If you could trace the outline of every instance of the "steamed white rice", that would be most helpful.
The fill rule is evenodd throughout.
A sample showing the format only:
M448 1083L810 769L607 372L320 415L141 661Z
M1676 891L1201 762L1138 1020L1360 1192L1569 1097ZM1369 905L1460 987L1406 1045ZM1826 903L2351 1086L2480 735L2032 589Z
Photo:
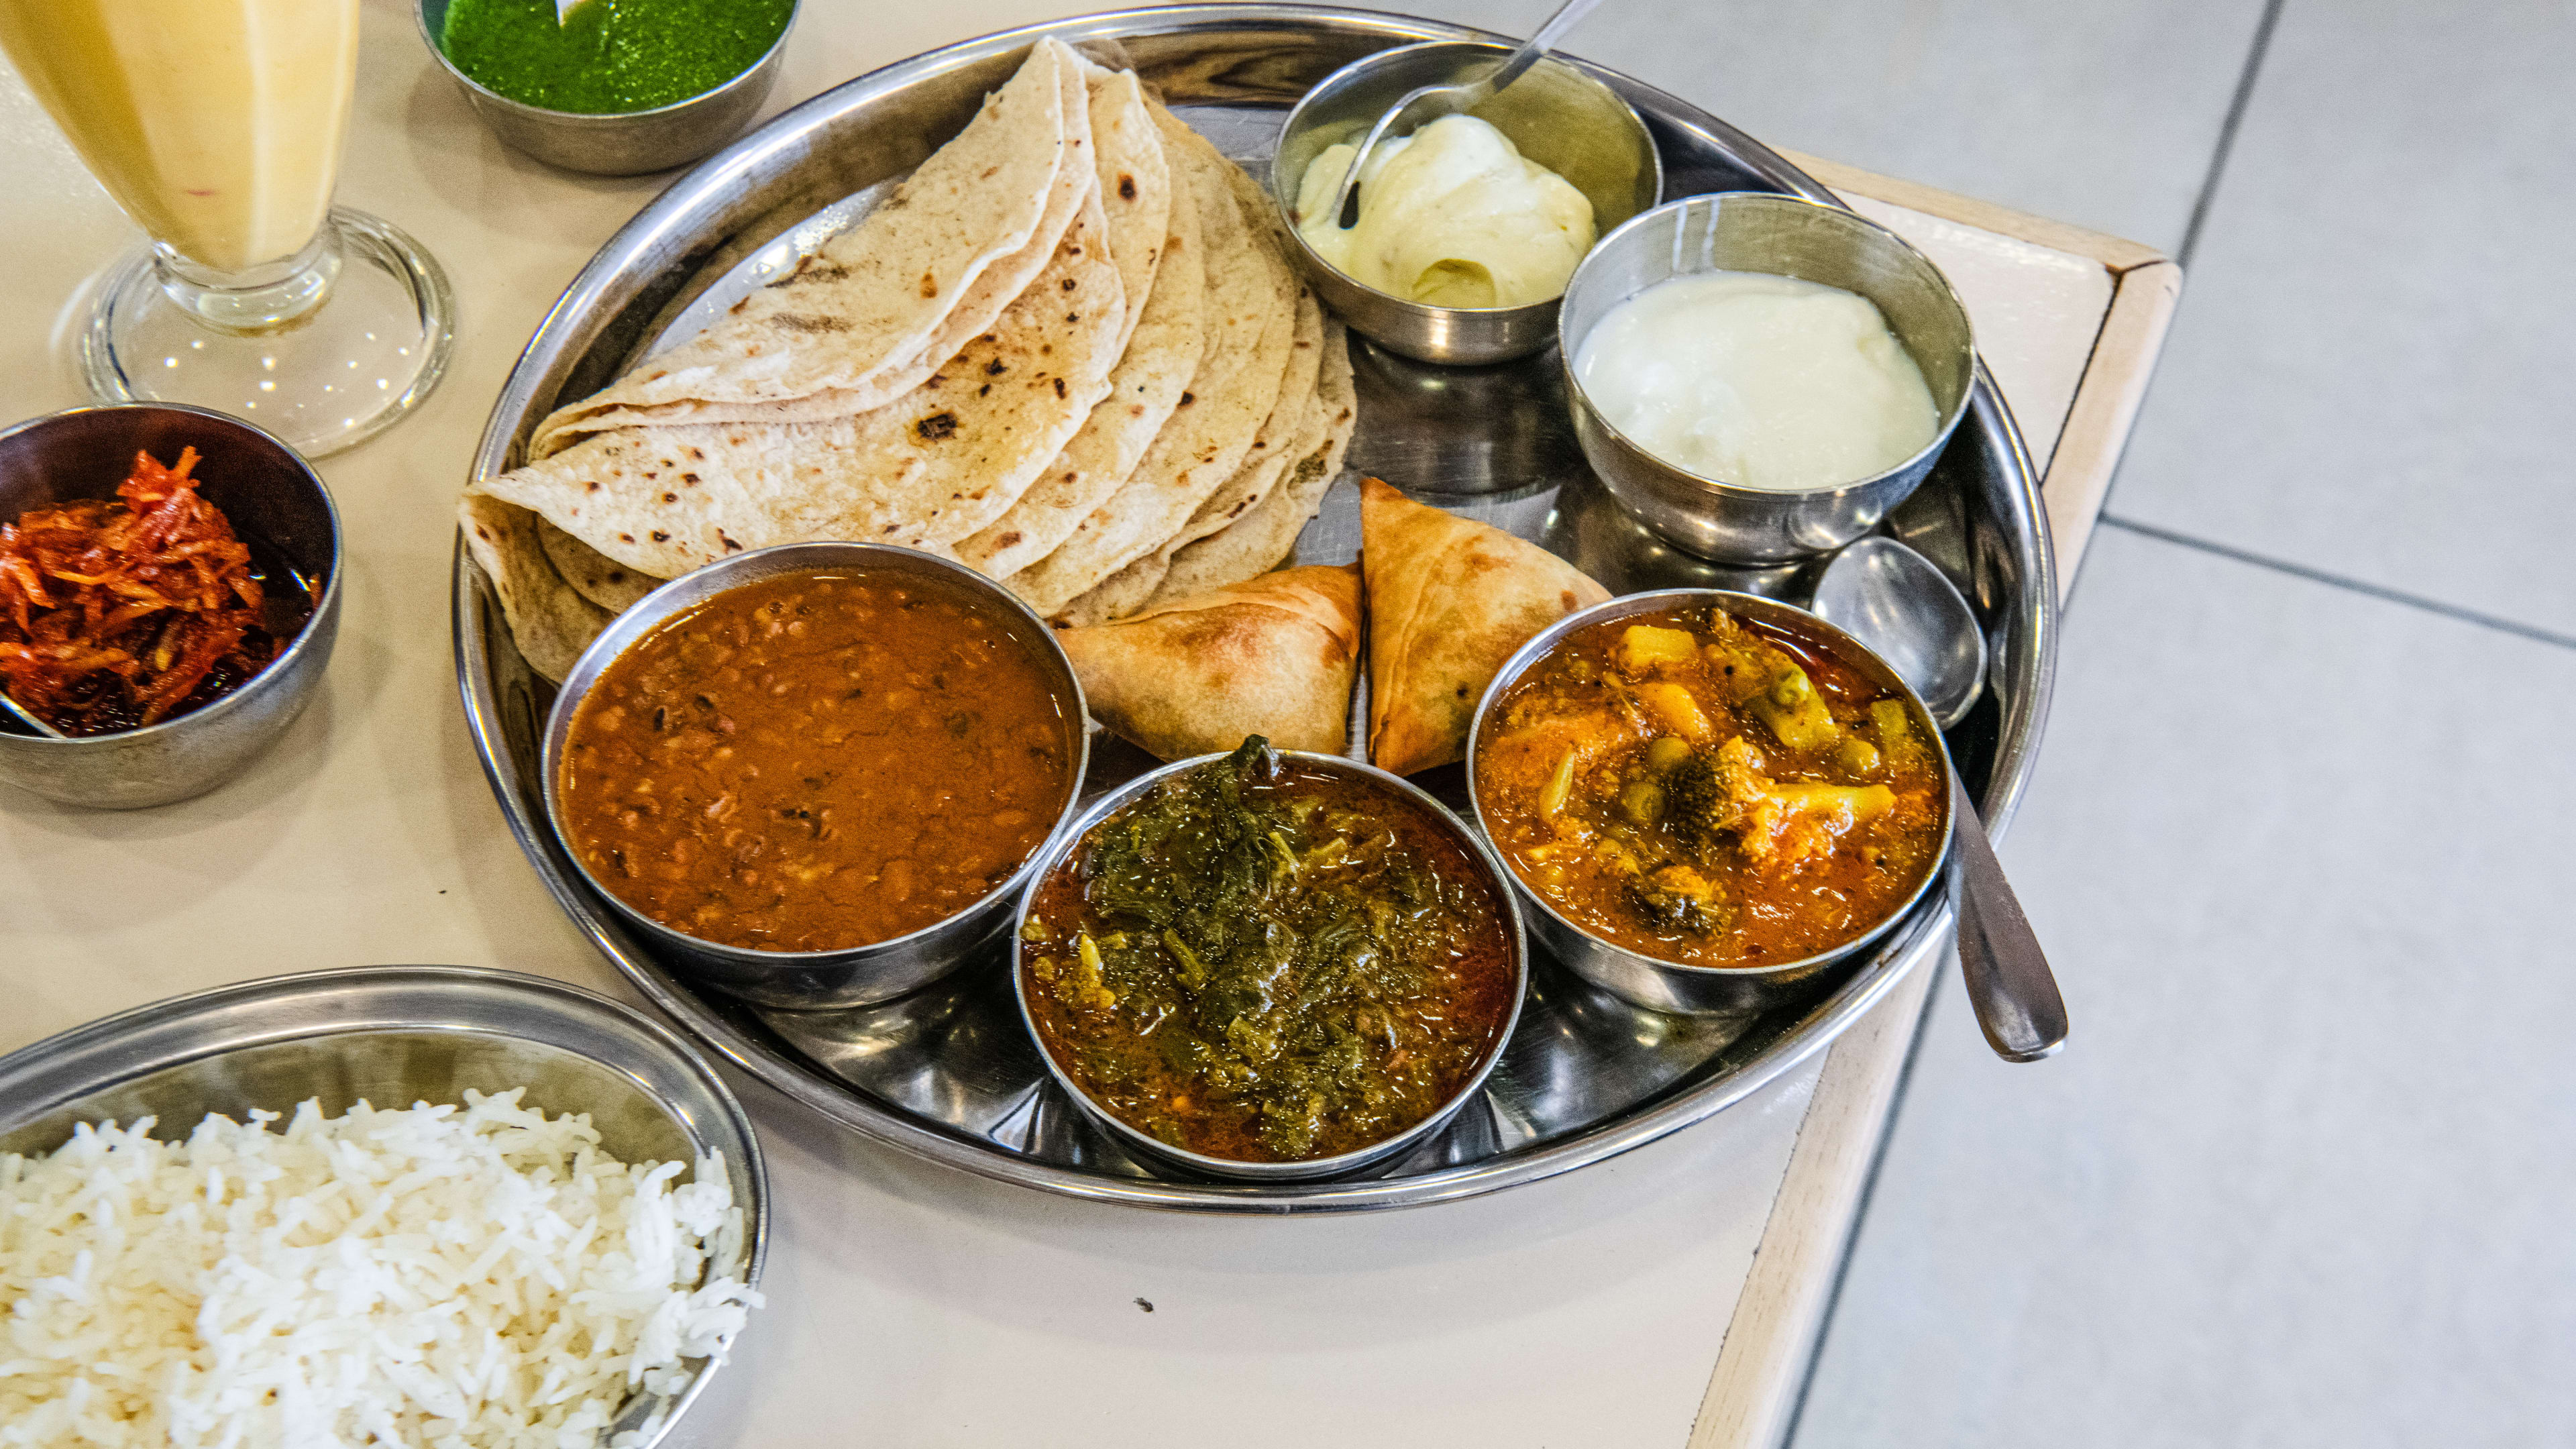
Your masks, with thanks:
M45 1157L0 1156L0 1446L433 1446L437 1449L590 1449L633 1391L667 1392L687 1381L682 1359L721 1354L760 1297L729 1276L702 1282L714 1240L738 1241L741 1224L720 1159L701 1159L690 1183L673 1185L684 1163L623 1164L601 1151L589 1119L522 1108L518 1091L384 1112L362 1103L335 1119L307 1100L277 1132L277 1113L252 1112L249 1126L209 1115L182 1144L151 1140L152 1120L88 1127Z

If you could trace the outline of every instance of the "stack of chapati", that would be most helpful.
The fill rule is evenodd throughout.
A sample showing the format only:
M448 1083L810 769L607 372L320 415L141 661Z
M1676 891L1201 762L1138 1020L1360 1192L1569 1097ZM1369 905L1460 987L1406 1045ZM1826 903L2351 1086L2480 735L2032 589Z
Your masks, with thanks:
M1283 560L1337 472L1357 414L1344 336L1294 278L1274 207L1241 170L1143 93L1133 73L1104 71L1051 39L880 207L706 330L538 425L523 468L473 484L462 505L469 548L494 582L524 656L556 679L612 616L663 580L743 550L810 540L886 541L949 555L1004 581L1045 616L1090 625L1259 574Z

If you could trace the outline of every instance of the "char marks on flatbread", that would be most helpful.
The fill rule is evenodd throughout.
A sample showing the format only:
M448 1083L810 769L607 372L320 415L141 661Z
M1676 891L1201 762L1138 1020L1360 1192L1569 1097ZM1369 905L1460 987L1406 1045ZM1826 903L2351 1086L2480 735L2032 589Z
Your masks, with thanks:
M1174 553L1171 565L1145 607L1151 610L1172 601L1246 580L1277 566L1291 555L1304 524L1315 515L1325 493L1340 475L1357 419L1355 385L1343 325L1337 320L1329 323L1318 390L1318 411L1325 433L1320 446L1293 465L1284 478L1256 505L1220 531Z
M1182 177L1174 175L1176 203L1168 210L1171 222L1146 308L1111 379L1111 390L1066 449L998 520L957 545L959 559L995 578L1005 578L1049 554L1130 477L1188 387L1205 345L1205 272L1198 213Z
M1102 582L1066 604L1056 615L1059 621L1080 626L1097 625L1132 614L1153 597L1179 549L1221 529L1248 510L1298 461L1319 445L1322 431L1316 388L1323 337L1321 310L1310 292L1300 292L1289 357L1278 397L1240 468L1211 494L1170 537L1149 553L1136 557Z
M1233 165L1202 137L1158 107L1154 116L1175 166L1189 176L1189 191L1200 207L1209 296L1207 346L1180 405L1132 475L1053 552L1005 581L1041 614L1052 614L1132 561L1159 548L1241 464L1277 399L1294 330L1296 286L1283 258L1236 199Z
M542 456L596 413L665 407L647 420L672 425L704 420L682 405L795 403L829 391L835 413L871 410L907 394L946 358L937 349L943 334L959 343L985 330L1022 288L1001 275L978 287L990 269L1019 265L1031 274L1047 264L1055 245L1044 226L1069 224L1081 193L1094 185L1087 96L1077 56L1049 39L983 107L965 129L931 156L856 228L833 239L788 278L752 293L731 315L600 392L547 418L531 440L530 456Z
M612 618L611 613L581 595L553 568L539 540L535 515L494 499L469 494L460 501L460 519L469 553L493 585L521 655L536 673L559 684L582 652Z
M1102 204L1107 216L1107 239L1127 300L1126 320L1117 340L1123 350L1140 322L1171 225L1176 181L1139 82L1133 72L1104 70L1085 61L1080 64L1088 88L1090 135Z
M1096 240L1106 224L1094 197L1068 230L1048 266L997 322L904 399L871 412L827 422L702 424L630 428L592 436L551 458L474 485L474 490L536 511L618 564L664 579L747 549L820 538L947 546L997 519L1076 434L1104 392L1125 305L1115 267Z
M1185 525L1156 551L1165 561L1190 544L1224 529L1256 505L1295 462L1308 456L1324 443L1328 410L1318 392L1327 335L1320 306L1312 293L1301 291L1291 353L1278 404L1264 424L1244 467L1201 504Z
M565 581L591 602L613 614L622 613L665 581L618 564L538 515L533 515L536 532L547 559Z

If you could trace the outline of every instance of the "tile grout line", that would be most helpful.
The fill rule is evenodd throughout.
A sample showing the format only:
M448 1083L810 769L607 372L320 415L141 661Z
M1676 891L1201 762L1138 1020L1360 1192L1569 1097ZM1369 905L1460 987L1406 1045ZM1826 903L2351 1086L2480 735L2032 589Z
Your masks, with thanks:
M2556 647L2576 649L2576 637L2358 579L2267 556L2107 513L2099 517L2098 523L2164 542L2419 610Z
M2284 0L2266 0L2243 68L2222 123L2222 127L2176 258L2187 272L2193 259L2252 95L2284 4Z
M2286 0L2266 0L2233 91L2203 179L2194 201L2183 238L2175 254L2174 261L2188 277L2225 171L2248 110ZM2121 483L2122 460L2116 460L2096 509L2097 519L2105 517ZM2083 573L2083 558L2080 554L2075 575L2062 584L2061 610L2071 606ZM2125 455L2130 438L2123 438L2120 453Z
M1900 1071L1885 1123L1867 1171L1800 1380L1778 1444L1794 1449L1814 1383L1831 1333L1861 1233L1865 1227L1888 1152L1910 1093L1911 1083L1936 1001L1927 1000ZM2266 0L2175 259L2188 272L2286 0ZM2255 565L2277 568L2325 583L2347 587L2575 647L2576 639L2565 639L2338 578L2117 519L2105 511L2097 513L2096 520L2183 546L2202 548ZM1936 972L1948 963L1935 961Z

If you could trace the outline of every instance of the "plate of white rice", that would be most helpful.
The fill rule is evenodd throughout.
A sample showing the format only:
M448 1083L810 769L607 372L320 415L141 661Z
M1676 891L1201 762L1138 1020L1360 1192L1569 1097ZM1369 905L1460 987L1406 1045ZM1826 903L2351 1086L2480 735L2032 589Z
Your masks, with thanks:
M661 1438L719 1365L759 1299L766 1178L750 1125L724 1085L686 1045L630 1009L540 978L443 967L380 967L273 978L141 1008L0 1058L0 1446L435 1446L439 1449L644 1449Z

